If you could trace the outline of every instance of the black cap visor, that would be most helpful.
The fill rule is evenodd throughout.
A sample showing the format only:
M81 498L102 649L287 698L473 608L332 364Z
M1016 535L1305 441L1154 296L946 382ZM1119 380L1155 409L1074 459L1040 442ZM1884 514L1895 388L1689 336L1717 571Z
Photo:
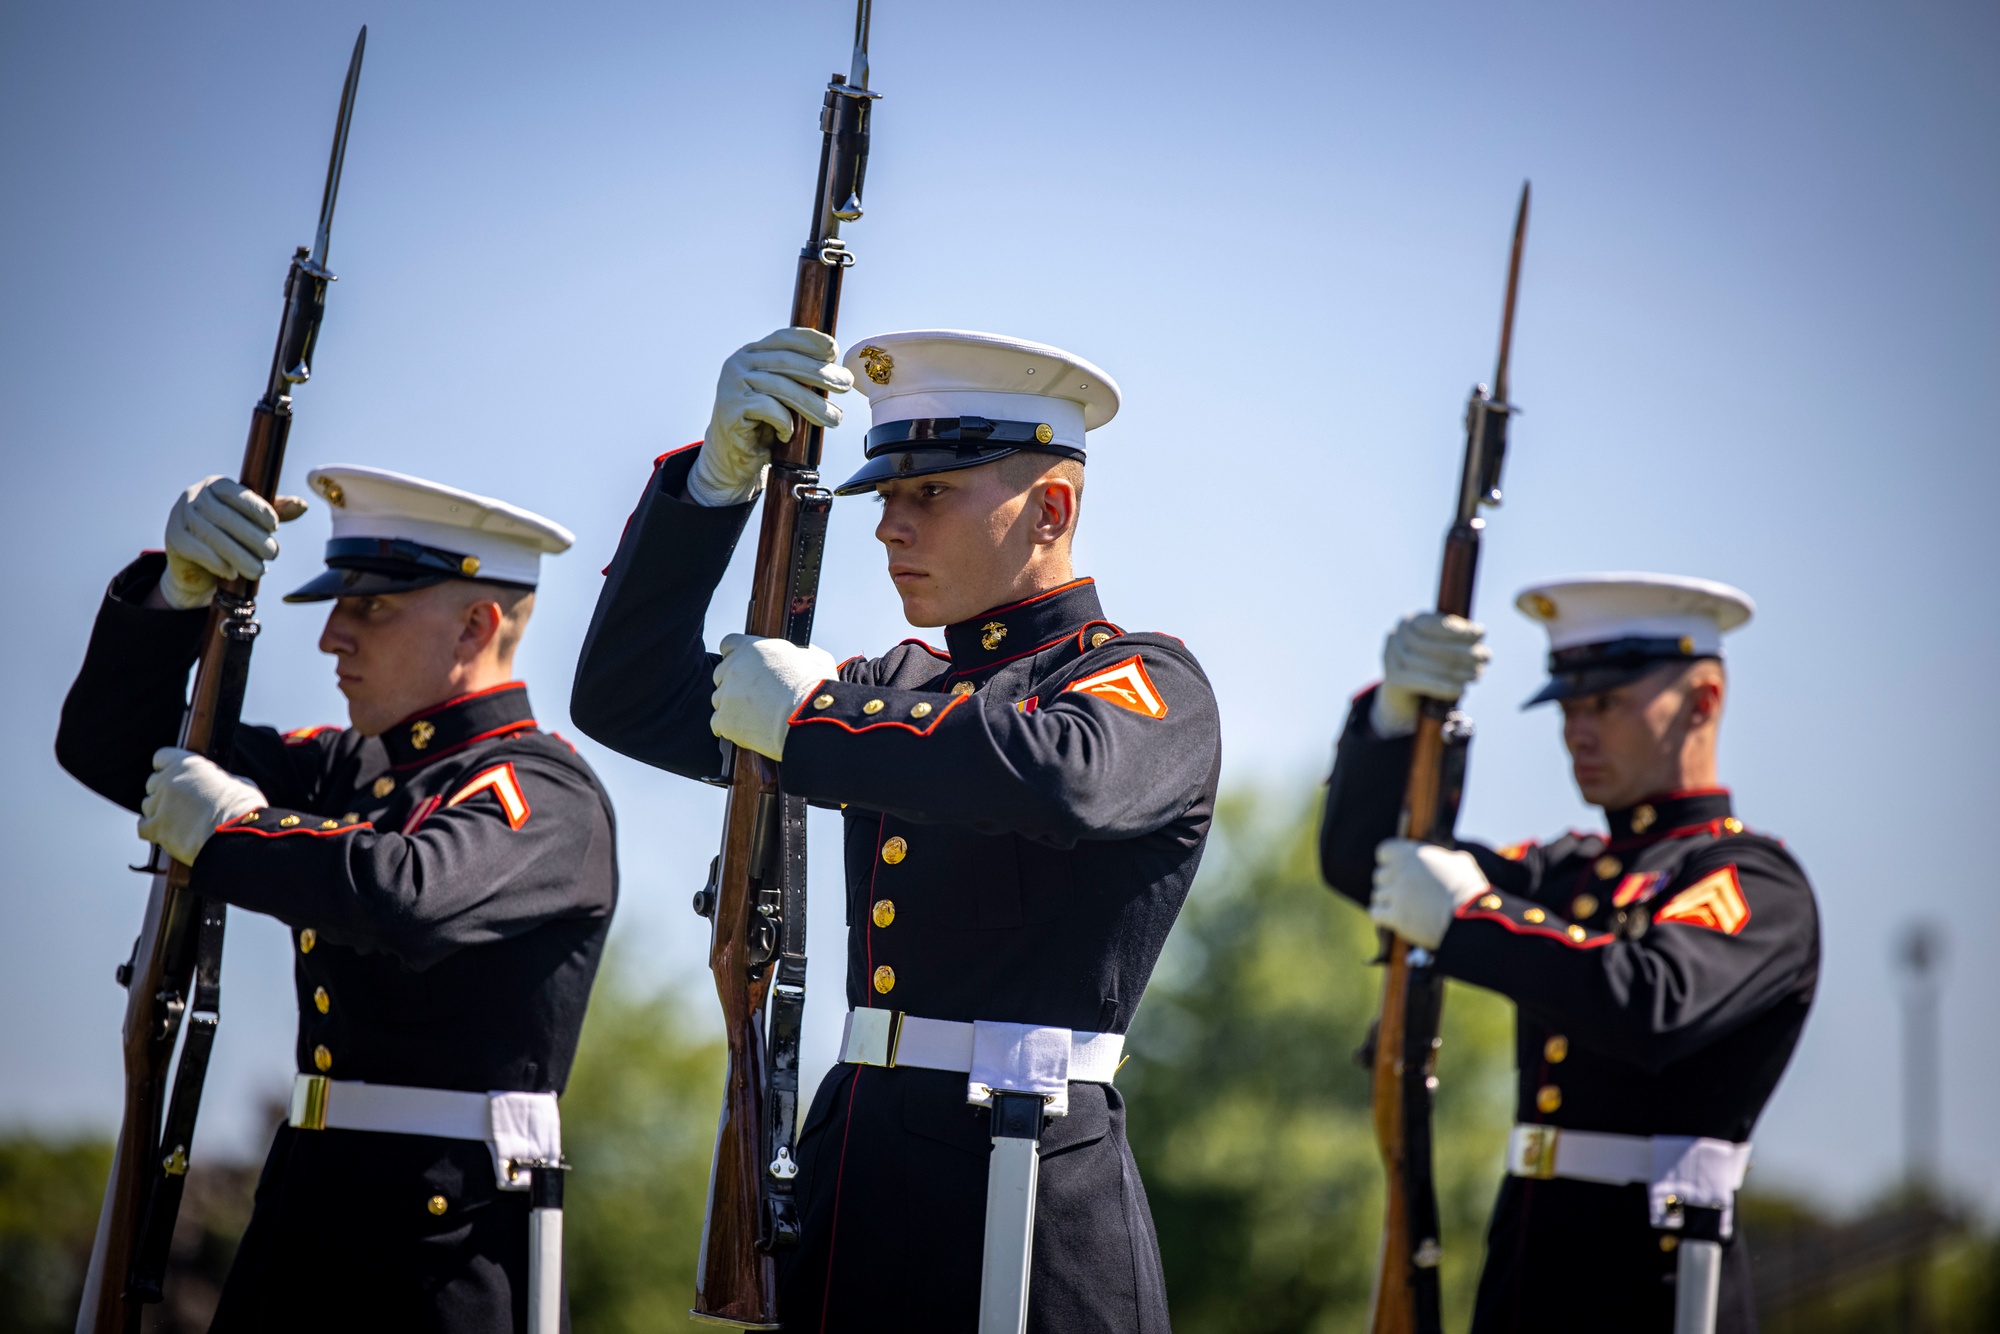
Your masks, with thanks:
M1025 450L1083 460L1084 450L1040 438L1051 429L1044 423L996 421L975 417L893 421L868 432L863 467L833 491L838 496L864 494L885 482L981 466Z
M1549 656L1548 668L1552 678L1538 693L1523 704L1524 709L1545 702L1582 698L1603 693L1636 682L1666 664L1682 664L1719 655L1695 652L1691 640L1667 638L1629 638L1553 651Z
M533 588L507 580L478 580L479 561L473 557L403 539L344 538L328 541L326 548L327 569L282 599L288 603L312 603L352 596L369 596L411 592L452 579L500 584L509 587Z

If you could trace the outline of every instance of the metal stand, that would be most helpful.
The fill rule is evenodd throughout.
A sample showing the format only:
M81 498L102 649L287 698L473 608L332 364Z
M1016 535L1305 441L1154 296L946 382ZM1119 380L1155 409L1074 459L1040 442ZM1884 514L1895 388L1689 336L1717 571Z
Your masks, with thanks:
M991 1111L992 1149L989 1167L978 1334L1023 1334L1026 1328L1039 1157L1039 1141L1045 1101L1041 1095L995 1092Z

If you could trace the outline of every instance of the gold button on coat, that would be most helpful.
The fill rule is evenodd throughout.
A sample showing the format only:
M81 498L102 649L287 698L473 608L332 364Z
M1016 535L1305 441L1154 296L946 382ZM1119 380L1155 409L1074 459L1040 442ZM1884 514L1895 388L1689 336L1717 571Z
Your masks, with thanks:
M907 841L901 836L892 836L882 844L881 857L886 864L893 865L899 864L907 857L908 847Z
M1107 632L1100 631L1094 634L1091 638L1090 643L1093 648L1101 647L1109 641L1113 637Z
M1489 893L1478 899L1478 906L1483 909L1490 910L1496 910L1502 907L1504 901L1496 894Z
M281 827L289 828L298 825L301 819L296 815L285 815L279 822Z
M863 713L871 716L882 711L886 705L880 698L867 701L862 708Z
M952 686L951 693L955 696L963 696L973 693L975 686L970 681L960 681Z
M1744 827L1741 821L1732 816L1724 819L1722 823L1724 831L1730 834L1742 833Z
M1579 925L1573 924L1567 928L1567 934L1573 942L1582 943L1585 939L1587 934L1586 929Z
M883 899L876 902L872 908L871 917L874 925L879 928L885 928L891 925L895 917L895 906L892 900Z
M427 1205L428 1212L434 1216L442 1216L447 1212L449 1205L445 1196L438 1194L429 1198Z
M334 829L339 827L339 822L331 818L325 819L321 822L320 828L325 829Z
M1560 1064L1566 1059L1569 1049L1568 1041L1565 1035L1557 1034L1549 1037L1544 1043L1543 1052L1545 1060L1551 1064Z
M1609 880L1619 875L1623 869L1623 865L1616 857L1604 856L1597 860L1593 867L1594 872L1599 879Z
M1536 1107L1544 1114L1551 1114L1558 1110L1562 1102L1562 1092L1558 1086L1550 1084L1541 1087L1536 1094Z
M1662 1252L1671 1253L1675 1251L1679 1244L1679 1237L1670 1233L1659 1236L1659 1248Z
M315 1046L313 1055L314 1063L317 1069L322 1072L329 1070L333 1059L329 1048L323 1044Z
M298 940L298 946L302 954L310 954L316 945L316 931L311 927L300 929Z
M385 798L395 789L395 781L392 777L385 775L374 780L371 790L376 799Z
M821 694L812 701L812 707L817 710L823 710L831 707L834 702L834 697L829 694Z
M895 975L893 969L886 965L875 968L872 980L874 988L879 994L886 994L892 990L895 984Z
M315 1007L320 1014L328 1014L330 1007L330 996L325 987L321 986L315 988L313 999Z
M1575 918L1580 920L1589 918L1598 910L1600 903L1596 896L1588 893L1581 893L1574 898L1571 905L1571 915Z
M1542 923L1546 917L1545 911L1538 907L1530 907L1523 912L1523 919L1530 923Z
M920 719L928 716L933 710L933 706L927 702L919 702L910 708L910 717Z

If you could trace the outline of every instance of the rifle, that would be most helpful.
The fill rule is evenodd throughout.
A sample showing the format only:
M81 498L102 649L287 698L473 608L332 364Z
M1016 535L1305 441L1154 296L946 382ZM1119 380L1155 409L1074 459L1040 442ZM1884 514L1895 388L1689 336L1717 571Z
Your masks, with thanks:
M1430 952L1384 930L1382 960L1386 965L1380 1011L1372 1037L1372 1104L1375 1132L1387 1175L1386 1217L1370 1316L1372 1334L1440 1334L1439 1219L1431 1161L1431 1110L1444 983ZM1498 506L1509 416L1516 410L1507 398L1511 341L1529 204L1529 187L1524 183L1514 229L1497 367L1492 386L1476 385L1467 404L1465 454L1454 520L1447 534L1436 606L1439 612L1470 617L1483 525L1480 508ZM1425 841L1449 841L1462 784L1470 724L1449 702L1425 698L1420 706L1398 836Z
M76 1326L78 1334L137 1334L143 1304L161 1301L171 1239L185 1184L190 1147L219 1015L225 904L189 892L190 867L165 858L156 844L143 870L154 878L132 957L115 974L128 993L123 1030L125 1093L122 1124L97 1228ZM296 248L286 277L281 325L264 393L254 407L239 481L275 504L291 420L291 389L307 380L331 274L325 267L331 225L366 39L365 25L357 37L344 83L314 245ZM229 768L258 624L255 580L222 580L211 607L179 744Z
M730 789L721 850L694 907L712 922L710 965L724 1014L727 1043L725 1087L704 1219L697 1280L696 1320L751 1329L778 1329L775 1252L798 1245L801 1223L793 1188L799 1083L799 1044L806 980L806 809L804 799L784 792L778 765L749 750L729 747L722 777ZM840 224L860 219L873 93L868 88L868 45L872 0L858 0L850 74L832 74L821 111L822 148L809 235L798 259L790 325L835 333L843 272L855 262L839 235ZM746 631L809 644L832 492L819 483L822 429L793 414L791 439L775 447L765 496Z

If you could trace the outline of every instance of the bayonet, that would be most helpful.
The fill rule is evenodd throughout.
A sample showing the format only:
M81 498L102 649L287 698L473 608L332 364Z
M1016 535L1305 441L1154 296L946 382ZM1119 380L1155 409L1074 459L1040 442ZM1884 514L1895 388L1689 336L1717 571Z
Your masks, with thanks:
M329 160L318 224L309 258L309 267L317 275L330 282L335 276L325 270L332 223L344 160L354 104L365 48L367 29L364 24L357 35L343 88Z

